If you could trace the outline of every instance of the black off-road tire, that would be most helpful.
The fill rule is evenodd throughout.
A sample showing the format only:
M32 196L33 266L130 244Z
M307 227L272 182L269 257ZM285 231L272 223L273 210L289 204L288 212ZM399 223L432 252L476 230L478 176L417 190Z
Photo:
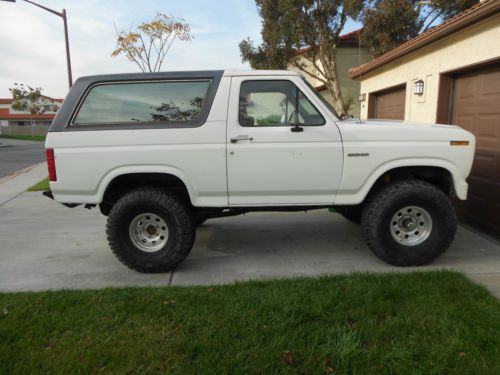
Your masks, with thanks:
M453 240L457 229L457 220L455 211L447 195L434 185L420 180L405 180L392 183L370 198L363 210L361 226L366 242L375 255L389 264L400 266L415 266L428 264L440 256L449 247ZM415 206L425 209L432 219L432 228L427 238L421 243L412 246L404 245L396 241L392 234L390 225L395 225L391 218L406 206Z
M345 218L353 223L358 224L361 222L362 211L362 207L359 205L354 205L352 206L335 206L335 210L341 215Z
M195 222L191 212L178 198L163 189L155 187L142 187L129 192L119 199L112 208L108 217L106 230L109 246L118 259L124 264L130 268L143 273L158 273L172 271L187 257L194 243L196 232ZM159 250L152 252L143 251L134 244L129 233L129 228L134 218L143 213L151 213L161 218L166 224L168 228L168 235L166 244Z

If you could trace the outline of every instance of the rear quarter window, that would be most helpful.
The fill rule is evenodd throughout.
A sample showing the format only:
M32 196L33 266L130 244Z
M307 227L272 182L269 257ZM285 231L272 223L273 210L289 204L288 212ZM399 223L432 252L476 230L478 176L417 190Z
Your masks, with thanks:
M128 82L97 84L90 89L81 104L71 125L86 125L159 124L183 124L187 125L196 123L202 111L211 82L211 80L185 80L181 81L145 82Z

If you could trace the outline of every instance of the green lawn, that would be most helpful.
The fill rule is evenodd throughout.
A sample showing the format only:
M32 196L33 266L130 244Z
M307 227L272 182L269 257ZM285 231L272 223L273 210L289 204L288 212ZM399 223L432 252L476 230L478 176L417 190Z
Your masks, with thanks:
M47 177L36 184L30 187L29 187L27 191L34 192L39 191L43 191L50 190L49 182Z
M500 303L481 287L470 282L461 274L441 271L437 272L380 275L370 274L241 283L227 286L199 287L131 288L98 290L0 294L0 374L51 373L228 374L500 374Z
M0 138L13 139L23 140L36 141L45 141L46 137L47 136L33 136L33 137L26 135L28 136L20 135L14 135L0 134Z

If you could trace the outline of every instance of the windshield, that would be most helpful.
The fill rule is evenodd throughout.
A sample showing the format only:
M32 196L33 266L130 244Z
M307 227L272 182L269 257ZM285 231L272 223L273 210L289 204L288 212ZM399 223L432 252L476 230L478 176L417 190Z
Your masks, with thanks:
M317 90L303 77L301 77L306 84L321 101L339 120L343 118L336 112L336 111L333 107Z

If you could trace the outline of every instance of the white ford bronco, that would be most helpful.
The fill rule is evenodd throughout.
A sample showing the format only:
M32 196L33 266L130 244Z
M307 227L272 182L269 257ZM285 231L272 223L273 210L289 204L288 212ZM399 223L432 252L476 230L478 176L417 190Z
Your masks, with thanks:
M254 211L298 211L332 207L352 222L360 222L368 246L379 258L393 265L406 266L427 264L444 252L453 240L457 225L456 214L448 196L464 200L468 194L466 179L471 169L476 141L472 134L456 126L412 124L392 121L370 121L342 120L325 100L298 74L288 71L199 71L91 76L78 79L70 91L52 124L46 140L46 149L51 190L46 195L70 207L82 204L88 208L98 206L107 219L107 236L111 249L126 266L141 272L161 272L173 270L186 258L192 248L198 226L208 219L237 215Z

